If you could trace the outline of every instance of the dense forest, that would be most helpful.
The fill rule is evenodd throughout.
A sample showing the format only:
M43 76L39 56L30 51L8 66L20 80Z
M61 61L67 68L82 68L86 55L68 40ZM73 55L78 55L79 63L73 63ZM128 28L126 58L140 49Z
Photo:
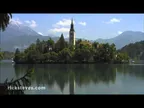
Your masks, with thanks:
M4 59L3 58L3 54L0 50L0 60Z
M14 53L12 52L6 51L1 52L3 53L3 59L10 59L14 58Z
M16 49L14 60L16 64L23 63L33 64L38 63L119 63L128 62L129 58L127 54L125 53L117 53L116 49L114 44L109 45L108 43L102 44L101 44L97 42L92 43L86 40L82 41L81 39L77 40L76 43L75 47L73 46L69 46L67 42L65 40L63 35L62 33L58 41L56 42L54 42L51 38L46 41L41 41L38 39L36 40L36 44L31 44L28 48L23 51L19 52L21 51L18 49Z
M7 51L4 51L0 52L0 60L4 59L5 60L11 59L14 58L14 53L12 52Z
M144 41L139 41L141 42L132 43L123 47L123 48L118 51L119 52L123 53L127 53L131 59L140 60L144 60Z

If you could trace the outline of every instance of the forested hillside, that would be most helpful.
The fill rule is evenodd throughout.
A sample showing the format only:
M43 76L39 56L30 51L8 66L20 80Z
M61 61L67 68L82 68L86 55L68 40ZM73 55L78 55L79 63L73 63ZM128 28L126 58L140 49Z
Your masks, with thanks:
M129 56L130 58L140 60L144 60L144 41L139 41L141 42L132 43L125 46L121 49L120 48L119 52L126 52Z

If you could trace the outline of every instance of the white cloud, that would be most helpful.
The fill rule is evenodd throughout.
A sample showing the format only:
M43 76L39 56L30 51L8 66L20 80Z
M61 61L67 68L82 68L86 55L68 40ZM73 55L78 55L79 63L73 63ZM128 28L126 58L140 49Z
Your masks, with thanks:
M62 20L57 22L57 23L51 26L55 27L51 29L49 29L49 32L54 33L62 33L67 34L65 36L67 37L68 36L67 33L69 32L70 28L69 27L71 23L71 19L62 19ZM74 20L73 22L75 24L76 24Z
M103 23L110 24L117 23L121 22L121 19L113 18L111 19L109 20L111 21L105 22L103 20Z
M29 21L28 19L27 21L24 22L30 25L29 26L33 28L37 27L37 23L33 20Z
M10 19L10 23L15 24L23 24L22 21L18 20L20 19L18 18L14 19Z
M86 22L79 22L80 25L85 26L86 26Z
M38 32L38 34L43 35L41 32Z
M28 24L28 26L32 27L33 28L37 27L37 23L33 20L29 21L31 20L28 20L23 22L18 18L12 18L14 19L10 19L10 23L15 24L25 24L23 23Z
M62 20L53 25L53 27L64 26L70 26L71 22L71 19L62 19ZM73 21L74 23L75 25L75 21Z
M69 32L69 28L67 28L61 27L63 28L58 28L50 29L49 32L53 32L54 33L58 32L65 33Z
M123 32L119 31L118 30L118 34L121 34Z

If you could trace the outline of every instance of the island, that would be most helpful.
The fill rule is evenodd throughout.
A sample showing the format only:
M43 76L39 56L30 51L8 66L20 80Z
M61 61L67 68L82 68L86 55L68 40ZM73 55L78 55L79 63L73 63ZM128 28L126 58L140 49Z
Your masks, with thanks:
M63 35L62 33L58 41L55 42L50 38L46 41L38 39L37 38L36 43L33 43L27 48L23 51L21 51L18 49L16 49L14 57L14 62L17 64L40 64L47 63L45 64L52 63L95 63L128 63L129 61L129 55L128 57L127 53L123 53L117 52L115 45L116 44L101 43L95 42L91 42L87 40L78 39L78 40L75 39L76 35L75 33L73 19L72 19L70 27L69 36L69 43L66 41L65 40Z

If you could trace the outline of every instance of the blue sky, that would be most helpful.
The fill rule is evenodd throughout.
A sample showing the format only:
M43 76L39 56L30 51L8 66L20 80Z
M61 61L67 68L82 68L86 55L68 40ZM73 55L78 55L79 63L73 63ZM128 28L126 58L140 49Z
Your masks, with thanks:
M70 26L70 22L71 18L73 18L75 23L74 28L75 26L76 36L78 38L83 38L92 40L95 39L101 38L106 39L115 37L119 34L125 31L144 31L144 14L13 14L13 20L14 20L19 23L23 24L27 24L29 26L34 30L37 32L41 33L46 36L49 34L54 34L52 35L60 36L61 33L63 33L65 37L68 37L68 33Z

